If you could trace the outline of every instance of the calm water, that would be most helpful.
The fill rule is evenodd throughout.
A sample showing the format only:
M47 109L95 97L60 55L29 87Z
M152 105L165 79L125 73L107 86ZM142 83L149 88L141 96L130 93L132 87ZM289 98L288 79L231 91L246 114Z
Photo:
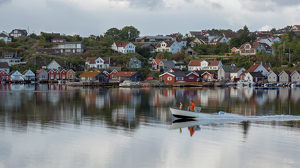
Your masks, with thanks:
M269 121L215 122L205 123L199 120L182 123L174 123L169 111L169 107L178 106L181 101L186 109L192 98L197 106L201 106L203 112L212 113L223 111L249 116L274 115L283 114L300 115L300 89L282 88L278 90L255 90L246 88L186 89L152 89L147 88L137 89L122 88L118 89L88 88L75 88L62 85L0 85L0 168L23 167L50 167L61 168L70 167L74 168L89 167L208 167L250 167L295 168L300 167L299 157L300 153L300 121ZM188 127L169 129L181 124L192 126L193 122L200 126L192 127L195 132L190 131Z

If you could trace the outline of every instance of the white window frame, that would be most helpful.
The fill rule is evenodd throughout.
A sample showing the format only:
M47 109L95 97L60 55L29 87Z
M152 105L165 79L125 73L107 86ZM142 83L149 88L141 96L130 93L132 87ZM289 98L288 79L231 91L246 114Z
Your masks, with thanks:
M170 81L172 80L172 77L167 77L167 80Z

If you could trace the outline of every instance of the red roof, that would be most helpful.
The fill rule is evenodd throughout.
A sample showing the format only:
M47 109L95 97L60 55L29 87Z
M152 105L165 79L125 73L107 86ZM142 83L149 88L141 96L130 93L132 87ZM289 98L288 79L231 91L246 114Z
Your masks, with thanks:
M208 61L209 63L208 67L209 66L218 66L220 62L221 61Z
M89 64L96 64L96 62L95 62L97 58L98 57L87 57L86 60L86 62L89 62Z
M131 76L135 74L136 73L138 72L119 72L114 75L115 77L120 76Z
M154 59L154 61L158 64L162 61L166 61L166 59Z
M103 58L100 58L104 60L104 64L110 64L110 57L101 57Z
M124 47L130 43L131 42L115 42L116 46L119 47Z
M44 70L45 69L41 69L37 71L36 74L38 74Z
M240 74L243 75L249 72L253 72L261 65L259 64L253 64L250 68L242 73Z
M26 70L21 74L24 75L26 74L28 70Z
M202 60L194 60L190 61L190 62L188 66L201 66L201 64Z

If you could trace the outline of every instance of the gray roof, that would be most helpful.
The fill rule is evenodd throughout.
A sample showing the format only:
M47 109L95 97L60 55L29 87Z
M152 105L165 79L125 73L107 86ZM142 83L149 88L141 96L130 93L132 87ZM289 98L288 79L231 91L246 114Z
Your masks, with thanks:
M236 73L243 68L235 68L230 72L232 73Z
M248 72L250 73L252 77L262 77L263 78L264 77L262 73L260 72Z
M232 72L232 70L236 68L235 66L227 65L223 65L222 67L225 72Z
M191 72L170 72L168 73L172 74L177 77L187 77L185 76Z
M6 62L0 62L0 68L10 68L8 63Z
M141 48L146 47L148 47L152 45L154 47L156 46L151 43L145 43L141 45Z
M161 61L164 65L169 64L173 64L171 65L176 64L174 62L169 60L170 61Z

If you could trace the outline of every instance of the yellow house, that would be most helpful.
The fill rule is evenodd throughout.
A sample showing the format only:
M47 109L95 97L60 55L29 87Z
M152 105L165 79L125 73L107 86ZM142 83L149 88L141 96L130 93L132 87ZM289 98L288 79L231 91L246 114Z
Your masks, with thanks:
M72 69L68 69L70 70L67 70L67 73L66 78L69 80L74 80L75 78L75 73Z

